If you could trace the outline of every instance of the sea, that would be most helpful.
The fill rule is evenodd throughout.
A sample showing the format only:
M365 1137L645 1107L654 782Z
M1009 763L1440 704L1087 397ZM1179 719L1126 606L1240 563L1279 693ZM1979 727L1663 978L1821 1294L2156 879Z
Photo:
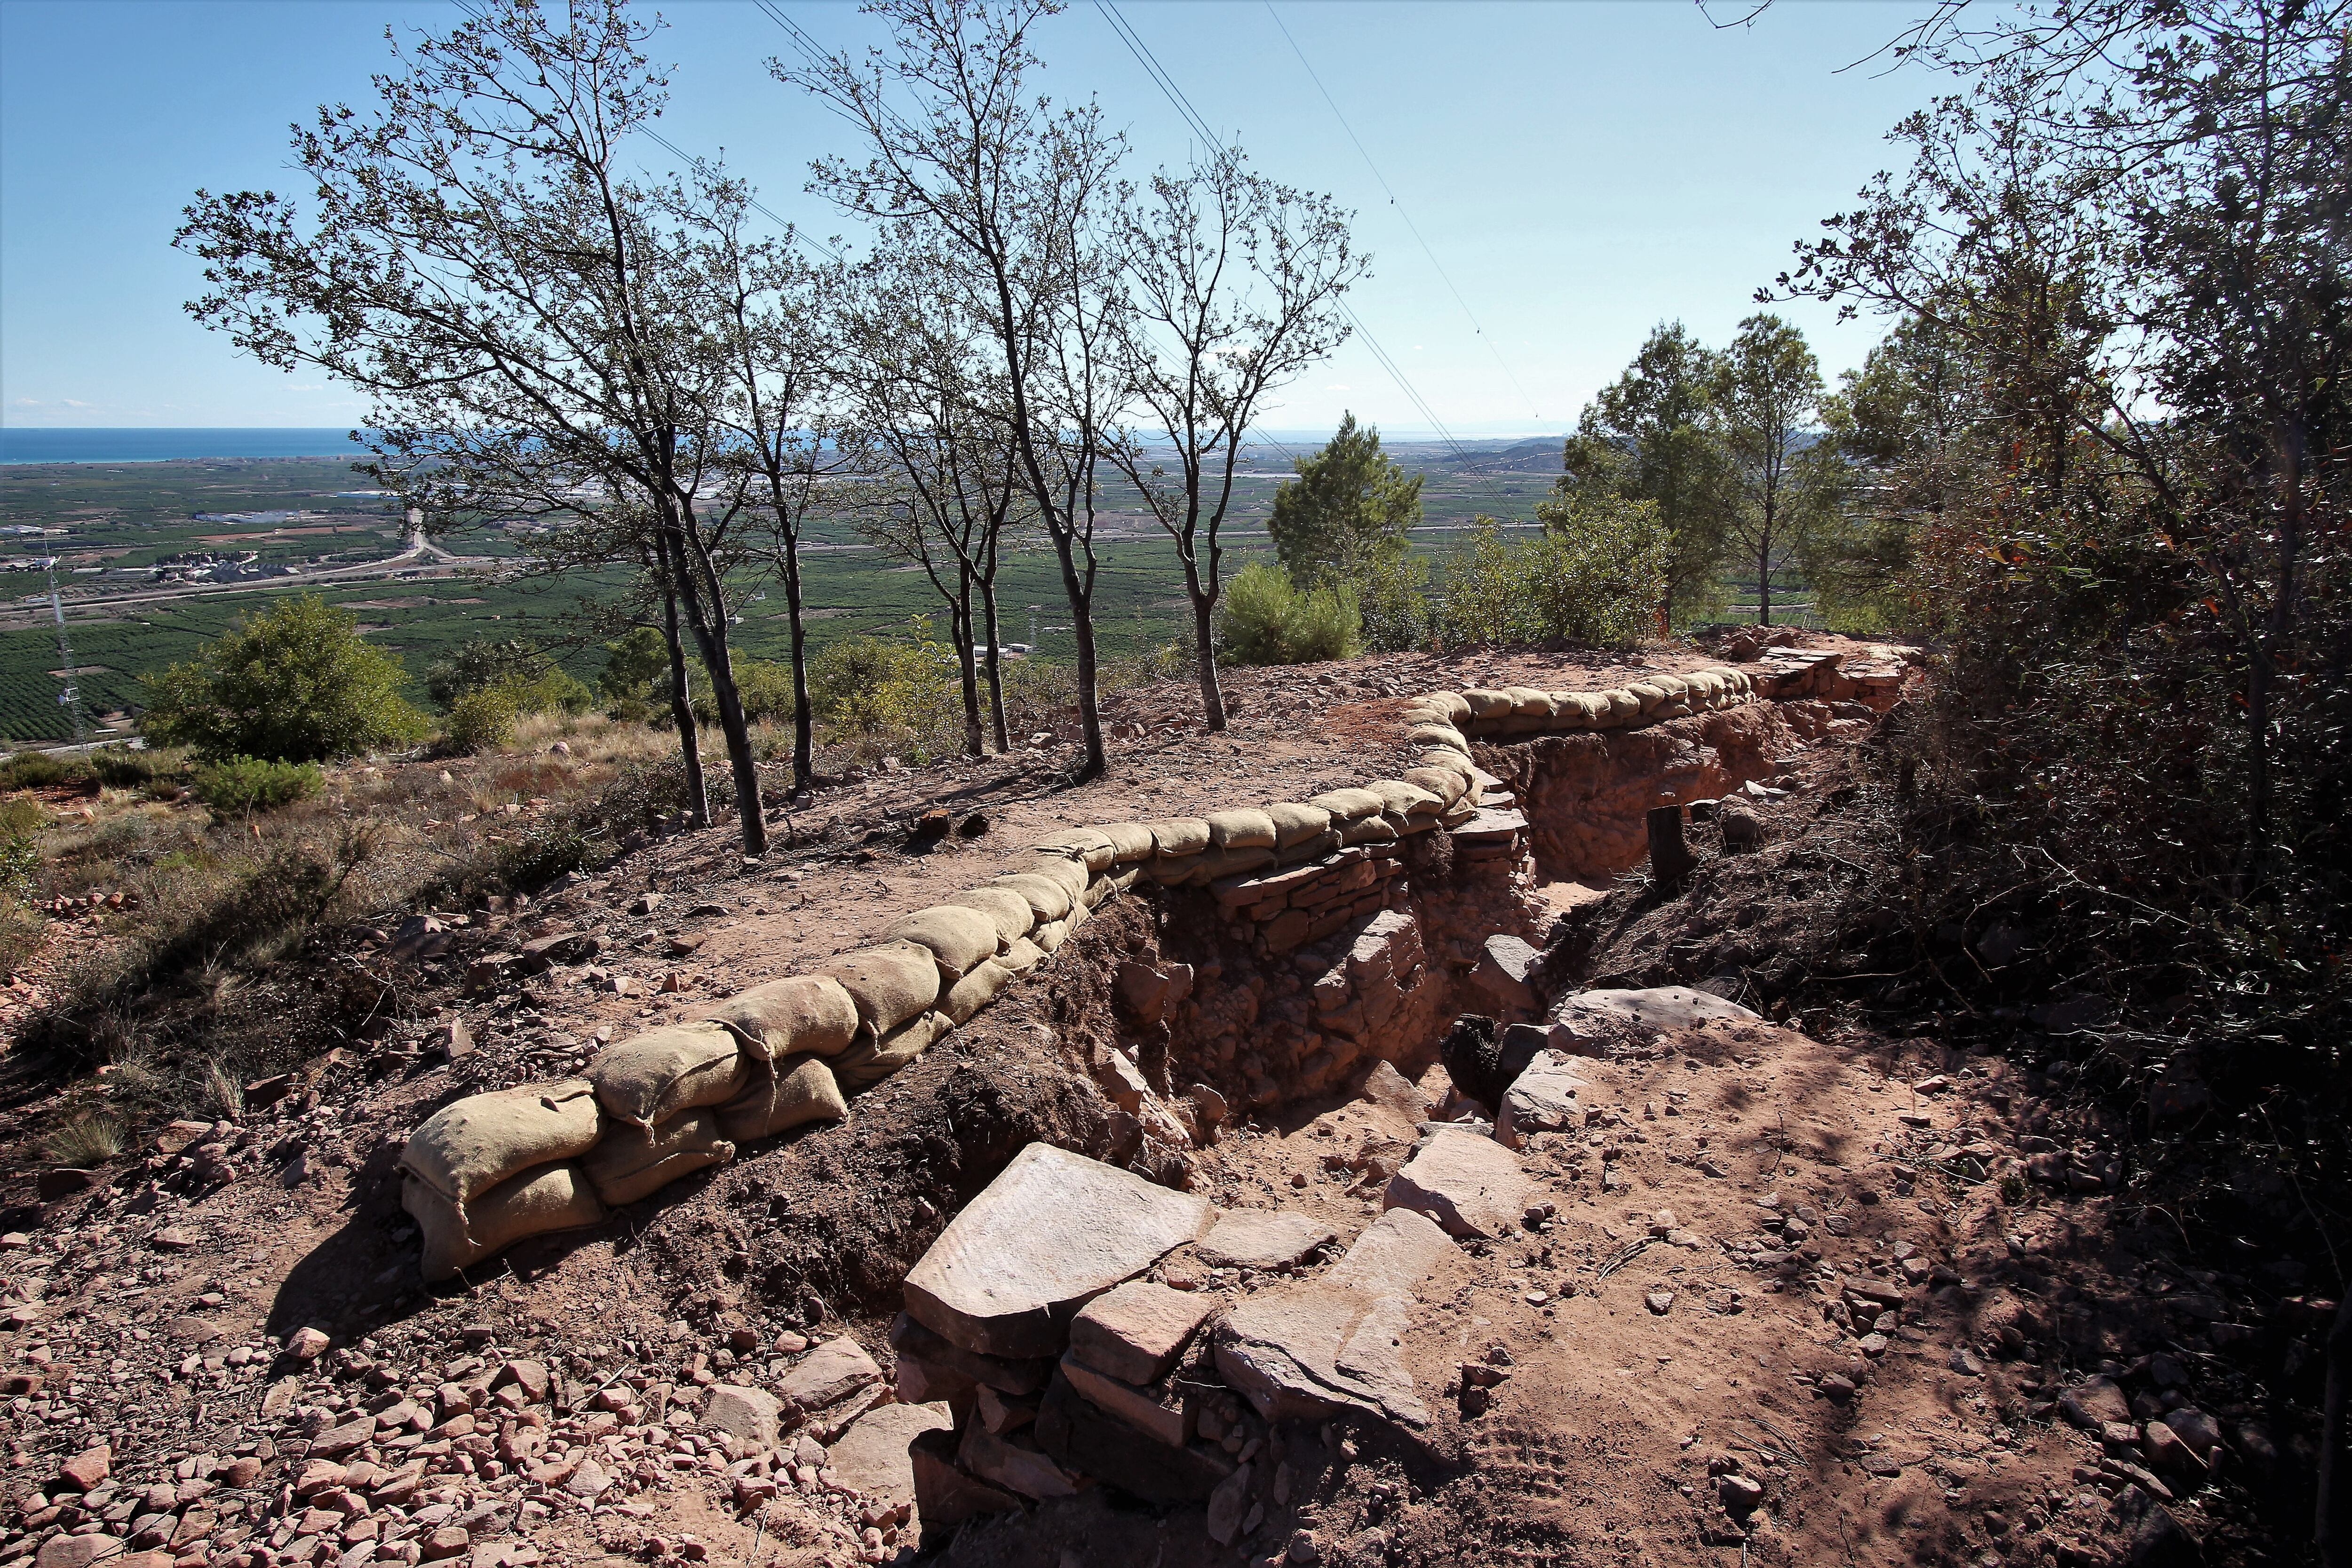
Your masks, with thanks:
M63 463L138 463L210 458L360 458L364 455L348 428L262 427L125 427L53 428L0 427L0 464Z

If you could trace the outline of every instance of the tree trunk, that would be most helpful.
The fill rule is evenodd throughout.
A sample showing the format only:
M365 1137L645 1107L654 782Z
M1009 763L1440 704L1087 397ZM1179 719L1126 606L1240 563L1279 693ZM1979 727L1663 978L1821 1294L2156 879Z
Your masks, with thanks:
M680 632L676 592L666 583L663 587L666 644L670 665L671 711L680 737L688 812L696 827L709 826L710 815L708 794L698 751L698 727L690 704L688 667Z
M1758 562L1759 577L1759 606L1758 625L1768 627L1771 625L1771 585L1769 578L1770 548L1769 543L1770 536L1769 523L1759 551Z
M813 784L813 725L808 688L803 602L798 557L797 528L786 532L783 573L790 635L793 708L793 795L806 795Z
M1055 531L1055 542L1073 621L1073 630L1077 645L1078 700L1086 759L1077 775L1080 782L1101 776L1107 770L1096 684L1097 656L1090 608L1090 596L1076 570L1073 541L1067 529Z
M1213 643L1213 601L1196 590L1192 595L1194 620L1198 679L1207 729L1212 732L1223 731L1226 725Z
M982 580L981 590L986 633L985 669L994 742L999 754L1010 751L1007 722L1003 693L1000 654L1001 640L993 577Z
M956 636L961 700L964 713L965 753L976 759L985 754L980 711L977 658L974 648L971 577L970 572L960 563L958 593L950 610Z
M744 855L754 858L765 855L768 846L756 762L751 748L748 727L732 674L725 622L725 607L707 559L695 559L685 524L672 514L666 546L678 557L686 622L695 637L713 689L714 705L727 749L736 791ZM698 576L709 576L709 584L698 582ZM672 497L669 505L683 505Z

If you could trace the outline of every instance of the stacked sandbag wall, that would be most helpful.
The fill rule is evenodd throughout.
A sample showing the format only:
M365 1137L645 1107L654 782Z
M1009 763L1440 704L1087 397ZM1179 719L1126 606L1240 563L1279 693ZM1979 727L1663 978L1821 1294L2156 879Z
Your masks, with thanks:
M1202 888L1262 928L1269 952L1314 942L1399 901L1412 839L1444 828L1462 835L1454 853L1516 875L1525 868L1525 826L1479 831L1480 790L1496 783L1470 760L1470 738L1633 727L1753 700L1753 681L1725 668L1596 693L1488 690L1437 693L1405 707L1406 742L1422 749L1399 776L1294 802L1184 818L1070 829L1039 841L1002 875L893 923L878 944L833 958L817 974L775 980L719 1005L704 1016L613 1045L591 1061L583 1078L472 1095L444 1108L415 1130L403 1155L404 1201L424 1231L424 1277L441 1280L527 1237L600 1224L607 1208L638 1201L688 1173L731 1160L738 1145L847 1114L846 1097L895 1073L1057 950L1103 901L1146 878L1161 886ZM1386 960L1356 962L1359 974Z

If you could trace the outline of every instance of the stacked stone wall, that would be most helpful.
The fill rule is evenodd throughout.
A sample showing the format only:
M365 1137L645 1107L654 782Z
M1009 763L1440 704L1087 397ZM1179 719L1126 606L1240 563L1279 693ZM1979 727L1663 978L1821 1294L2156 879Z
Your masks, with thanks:
M1106 901L1148 883L1165 890L1163 957L1123 989L1124 1005L1153 1036L1129 1071L1162 1096L1189 1082L1255 1109L1329 1088L1371 1058L1412 1065L1468 986L1483 985L1508 1004L1524 973L1497 973L1494 932L1534 934L1532 885L1543 844L1517 806L1532 799L1542 816L1577 809L1558 782L1574 770L1541 764L1546 737L1587 742L1548 754L1592 760L1636 740L1635 773L1657 743L1673 758L1686 725L1727 720L1764 697L1817 700L1834 691L1835 659L1790 657L1754 673L1727 667L1597 692L1477 689L1431 694L1400 714L1415 759L1396 775L1298 802L1171 820L1072 828L1033 844L992 881L895 921L881 942L714 1005L705 1016L612 1046L578 1079L465 1099L419 1126L404 1154L404 1200L426 1234L425 1277L445 1278L527 1236L601 1222L606 1204L634 1201L679 1175L733 1159L739 1145L849 1114L848 1096L905 1067L1055 952ZM584 1149L577 1127L583 1093L594 1097L597 1135ZM466 1184L446 1179L453 1150L470 1160ZM1187 1105L1194 1117L1223 1110L1196 1096Z

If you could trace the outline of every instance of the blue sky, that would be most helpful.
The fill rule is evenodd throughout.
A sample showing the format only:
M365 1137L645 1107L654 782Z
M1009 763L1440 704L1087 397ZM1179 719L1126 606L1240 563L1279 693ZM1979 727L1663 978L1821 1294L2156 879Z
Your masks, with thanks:
M1370 331L1455 435L1560 432L1661 318L1679 317L1708 342L1723 341L1803 237L1895 154L1883 134L1940 85L1919 71L1842 70L1899 30L1914 5L1781 0L1749 26L1716 30L1692 4L1276 1L1276 10L1486 334L1484 343L1259 0L1122 0L1124 15L1214 130L1238 138L1262 171L1349 204L1377 270L1351 299ZM189 321L179 307L200 285L196 266L167 242L194 188L286 187L287 126L322 101L362 103L386 56L383 31L449 26L452 6L383 0L0 0L0 420L10 426L340 426L358 421L364 407L347 388L261 368ZM653 55L674 65L666 134L690 152L724 151L777 212L827 235L845 226L802 188L811 156L851 149L839 121L766 74L785 36L751 3L667 4ZM1080 0L1043 30L1044 86L1062 99L1096 95L1131 138L1136 171L1185 159L1189 132L1091 0ZM1268 428L1328 429L1346 408L1400 435L1427 425L1364 345L1353 344L1289 390ZM1832 373L1857 364L1883 327L1789 306ZM850 4L784 0L785 12L824 44L860 47L877 33ZM648 144L649 168L672 162Z

